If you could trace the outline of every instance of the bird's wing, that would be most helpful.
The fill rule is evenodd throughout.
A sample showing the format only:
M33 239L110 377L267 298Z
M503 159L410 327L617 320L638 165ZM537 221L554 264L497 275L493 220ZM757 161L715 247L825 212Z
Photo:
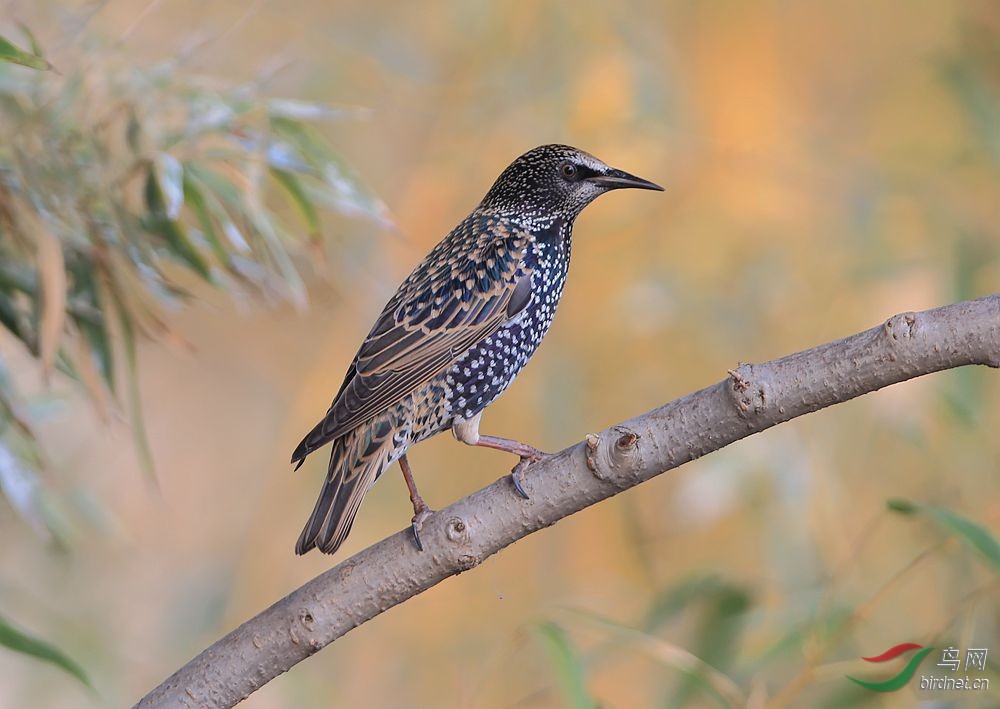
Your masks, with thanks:
M384 309L353 362L342 387L323 420L304 438L293 455L292 462L300 461L312 451L395 404L448 368L472 347L498 331L506 323L518 316L531 300L531 269L521 256L530 234L482 219L466 221L432 251L403 284Z

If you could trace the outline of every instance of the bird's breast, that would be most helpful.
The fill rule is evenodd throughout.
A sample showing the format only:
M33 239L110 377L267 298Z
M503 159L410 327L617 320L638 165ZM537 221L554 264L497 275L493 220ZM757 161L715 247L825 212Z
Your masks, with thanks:
M542 243L526 255L526 262L532 269L532 298L520 314L506 323L498 331L476 344L450 368L446 372L442 380L443 396L451 421L455 418L468 419L479 413L494 401L509 386L537 349L552 323L564 286L568 269L568 259L556 249Z

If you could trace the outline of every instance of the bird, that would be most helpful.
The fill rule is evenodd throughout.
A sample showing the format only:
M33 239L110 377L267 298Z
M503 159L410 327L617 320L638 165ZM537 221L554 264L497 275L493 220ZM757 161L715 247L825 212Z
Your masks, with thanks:
M299 443L290 460L297 470L309 455L326 444L332 444L326 476L313 510L294 548L301 555L314 548L332 555L347 538L363 498L378 478L398 460L414 511L411 526L416 548L423 549L419 530L432 512L418 491L406 454L411 446L449 429L461 443L501 450L520 457L510 476L516 493L526 498L524 468L546 456L528 443L479 433L481 415L510 385L535 352L550 327L567 278L574 221L586 206L605 192L625 188L663 191L660 185L612 167L588 153L566 145L548 144L527 151L504 169L478 205L410 273L384 307L350 365L343 383L324 417Z

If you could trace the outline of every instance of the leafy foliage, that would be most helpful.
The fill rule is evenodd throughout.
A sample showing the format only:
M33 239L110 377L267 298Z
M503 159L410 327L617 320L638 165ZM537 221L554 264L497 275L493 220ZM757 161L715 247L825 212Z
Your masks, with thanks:
M250 291L305 307L306 293L295 255L319 246L322 208L385 222L385 207L359 184L352 171L306 122L350 118L357 110L266 97L263 88L266 77L250 85L223 87L187 76L179 59L142 72L118 60L112 52L95 51L66 78L0 66L0 120L9 139L0 148L0 324L38 358L47 376L54 368L76 379L104 412L115 394L126 398L141 457L149 470L153 464L144 439L135 372L136 338L169 334L171 328L163 313L183 303L191 277L237 292ZM30 425L13 413L19 409L13 388L7 380L0 388L0 421L6 430L0 444L15 450L33 449ZM273 211L270 198L279 193L300 213L309 237L304 239ZM41 61L40 49L29 55L0 39L1 57L31 66ZM31 467L32 457L18 456Z
M267 76L249 85L226 87L186 74L182 57L145 71L129 65L109 50L89 49L68 76L25 70L51 68L29 32L30 53L0 36L0 123L5 139L0 147L0 326L23 345L49 378L55 370L77 381L105 419L119 399L126 405L142 466L152 474L153 463L143 424L137 373L137 342L140 337L172 335L166 314L183 304L189 284L200 280L236 294L248 292L306 307L306 292L296 257L321 248L321 210L385 222L385 207L359 183L350 169L307 122L351 118L357 110L270 98L263 92ZM39 478L44 459L26 405L0 361L0 490L15 510L43 536L61 542L60 522ZM57 649L24 634L0 619L0 644L51 661L87 683L82 670ZM281 194L306 225L307 238L298 237L301 227L278 216L273 198Z

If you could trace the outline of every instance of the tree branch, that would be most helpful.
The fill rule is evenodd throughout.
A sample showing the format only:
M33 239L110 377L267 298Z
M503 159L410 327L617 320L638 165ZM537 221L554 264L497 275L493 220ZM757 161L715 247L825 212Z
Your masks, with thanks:
M944 369L975 364L1000 367L1000 292L983 298L921 312L900 314L865 332L762 364L740 364L725 380L605 430L527 469L525 479L529 500L518 498L506 477L436 513L424 523L421 534L425 552L416 551L408 528L371 546L310 581L210 646L137 703L137 707L232 706L277 676L361 624L454 575L470 569L508 545L571 514L680 465L777 424L898 382Z

